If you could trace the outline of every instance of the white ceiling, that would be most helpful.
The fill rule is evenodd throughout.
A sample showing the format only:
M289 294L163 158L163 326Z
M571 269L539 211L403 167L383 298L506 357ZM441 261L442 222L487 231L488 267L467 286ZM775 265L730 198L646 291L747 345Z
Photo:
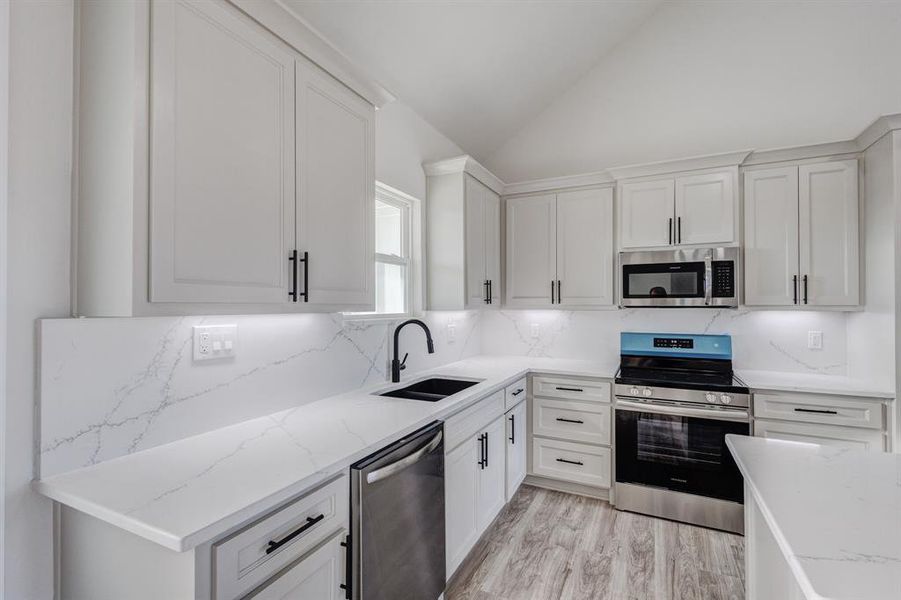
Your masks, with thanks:
M571 86L605 55L639 26L658 8L659 0L602 1L566 0L491 1L307 0L283 0L289 6L351 59L458 145L480 160L490 155Z

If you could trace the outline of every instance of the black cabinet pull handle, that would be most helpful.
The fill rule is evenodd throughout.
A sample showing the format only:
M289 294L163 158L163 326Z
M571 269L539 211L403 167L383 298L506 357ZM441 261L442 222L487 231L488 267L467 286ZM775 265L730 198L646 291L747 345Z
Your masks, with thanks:
M584 466L582 462L580 461L574 461L561 458L557 458L556 461L558 462L576 465L580 466Z
M493 304L493 280L488 279L488 304Z
M511 444L515 444L515 414L511 414L509 420L510 418L511 426L511 435L509 439L511 443Z
M510 394L513 396L517 396L523 392L525 390L522 388L520 388Z
M561 304L562 303L561 296L562 285L561 280L557 280L557 304Z
M303 300L306 304L309 300L309 269L310 265L309 260L309 254L306 250L303 254L303 258L298 261L304 263L304 277L303 279L304 291L298 294L303 297Z
M289 255L289 260L292 264L292 284L291 289L288 293L289 297L291 297L293 302L297 302L298 294L297 272L298 264L297 251L293 250Z
M677 236L677 243L681 244L681 216L677 218L677 229L678 227Z
M797 305L798 303L798 276L794 274L793 279L793 303Z
M555 305L555 283L552 279L551 284L551 303Z
M487 466L487 461L485 447L485 440L486 436L487 435L483 434L478 437L479 443L479 452L480 456L478 464L482 470Z
M839 413L833 410L819 409L794 408L795 412L807 413L820 414L837 415Z
M584 421L565 418L559 418L559 417L555 420L562 422L572 423L577 424L584 424Z
M350 535L347 535L344 542L340 543L342 547L346 548L345 577L345 583L340 585L339 588L345 590L345 600L351 600L352 596L351 581L352 571L351 573L352 565L352 554L351 539Z
M325 514L321 514L316 517L307 517L306 523L279 541L270 540L264 553L269 554L286 544L312 527L317 523L321 521L325 518Z
M668 222L668 235L669 239L668 244L672 245L673 243L673 219L669 217Z
M488 435L486 432L483 437L484 437L484 463L486 469L489 464L489 454Z
M805 305L808 304L808 275L805 274L803 277L803 302Z
M483 284L484 290L484 298L483 300L485 304L489 304L489 280L486 279Z
M567 387L560 386L556 386L556 390L562 391L583 392L585 391L581 388Z

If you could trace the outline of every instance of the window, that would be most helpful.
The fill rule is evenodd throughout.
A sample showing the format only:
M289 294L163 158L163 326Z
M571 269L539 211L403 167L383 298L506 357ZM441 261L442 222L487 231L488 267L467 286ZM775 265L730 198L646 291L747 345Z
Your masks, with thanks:
M376 190L375 213L375 312L380 315L395 315L411 313L413 274L411 267L412 259L412 247L413 199L382 184L377 184Z

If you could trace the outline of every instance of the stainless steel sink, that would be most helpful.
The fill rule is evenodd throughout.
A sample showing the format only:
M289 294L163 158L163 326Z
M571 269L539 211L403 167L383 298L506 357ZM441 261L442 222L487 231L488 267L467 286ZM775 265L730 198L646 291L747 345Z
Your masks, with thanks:
M477 384L480 381L440 378L430 378L413 383L405 387L391 390L381 393L377 395L399 398L432 402L436 402L464 390Z

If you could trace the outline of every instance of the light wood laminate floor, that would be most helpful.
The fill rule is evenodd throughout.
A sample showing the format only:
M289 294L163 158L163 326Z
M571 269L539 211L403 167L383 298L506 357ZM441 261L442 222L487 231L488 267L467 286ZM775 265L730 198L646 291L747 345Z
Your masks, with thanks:
M744 600L744 544L741 536L615 510L607 502L523 485L457 571L446 592L447 600Z

